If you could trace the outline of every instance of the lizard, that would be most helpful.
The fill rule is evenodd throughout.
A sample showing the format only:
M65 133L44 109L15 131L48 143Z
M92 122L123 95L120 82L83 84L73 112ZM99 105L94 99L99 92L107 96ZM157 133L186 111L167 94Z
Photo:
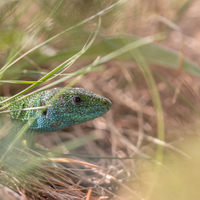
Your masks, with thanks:
M30 121L32 118L33 122L29 126L27 130L24 135L26 137L37 135L46 132L53 132L58 131L70 126L94 119L105 114L110 109L112 104L109 99L96 94L88 90L81 88L55 88L53 89L45 90L31 95L24 98L25 99L20 99L20 97L16 97L15 99L8 102L9 104L7 108L0 112L0 131L3 129L1 129L5 124L5 122L10 121L13 127L12 130L12 134L17 132L21 129L23 125ZM2 108L5 104L1 102L9 98L10 97L0 97L0 106Z

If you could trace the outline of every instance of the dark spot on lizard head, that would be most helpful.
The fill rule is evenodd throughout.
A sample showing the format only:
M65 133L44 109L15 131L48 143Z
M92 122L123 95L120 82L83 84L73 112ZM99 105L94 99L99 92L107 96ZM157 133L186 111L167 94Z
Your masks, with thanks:
M43 110L43 115L46 116L47 114L47 108ZM42 106L45 106L45 104L46 103L42 102Z
M46 108L43 112L43 116L44 114L46 117L47 113L47 109Z

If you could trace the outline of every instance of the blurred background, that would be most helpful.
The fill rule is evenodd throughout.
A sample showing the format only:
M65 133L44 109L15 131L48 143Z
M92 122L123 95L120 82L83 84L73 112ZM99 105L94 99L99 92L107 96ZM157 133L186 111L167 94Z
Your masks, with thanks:
M93 188L93 194L87 199L134 199L157 200L180 199L184 200L200 198L200 191L197 187L200 183L199 169L200 165L199 125L200 117L200 51L200 1L196 0L150 0L123 0L119 1L109 0L67 0L21 1L0 0L0 75L1 79L0 96L10 96L18 94L32 84L36 84L29 92L36 91L40 88L64 87L73 82L73 87L82 87L108 98L112 101L113 105L110 111L105 115L94 120L77 125L56 133L46 133L35 137L36 142L49 149L68 141L94 133L99 134L101 138L70 151L63 149L65 152L78 155L89 155L78 159L103 167L99 171L86 168L88 167L70 165L71 169L75 169L77 174L85 177L82 186L86 188L81 194L74 194L73 199L80 199L88 195L87 188ZM42 195L36 190L36 186L30 186L29 190L20 182L20 186L6 184L15 191L21 191L27 199L33 199L31 195L37 193L34 199L52 199L43 191ZM52 74L48 77L42 80L48 73ZM71 179L78 185L78 180ZM0 183L5 182L5 176ZM58 71L52 71L59 67ZM56 199L65 198L60 196Z

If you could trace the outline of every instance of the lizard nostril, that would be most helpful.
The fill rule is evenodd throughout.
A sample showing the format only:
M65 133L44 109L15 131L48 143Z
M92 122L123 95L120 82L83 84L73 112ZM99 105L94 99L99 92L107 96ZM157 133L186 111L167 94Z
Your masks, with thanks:
M109 106L109 108L112 104L110 100L106 98L105 98L103 103L105 106Z

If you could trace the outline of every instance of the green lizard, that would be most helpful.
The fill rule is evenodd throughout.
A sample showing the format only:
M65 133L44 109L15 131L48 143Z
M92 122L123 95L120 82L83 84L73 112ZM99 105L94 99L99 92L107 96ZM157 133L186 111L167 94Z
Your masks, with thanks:
M8 107L2 111L0 111L0 128L9 120L14 128L13 132L17 133L18 129L19 131L23 125L32 119L34 119L33 123L31 123L28 129L25 134L25 136L32 136L46 132L51 132L58 131L70 126L94 119L106 113L111 107L111 103L109 99L100 96L92 92L85 89L79 88L64 89L62 88L56 88L36 93L21 100L20 101L20 97L14 99ZM0 108L6 104L1 102L9 97L0 97Z

